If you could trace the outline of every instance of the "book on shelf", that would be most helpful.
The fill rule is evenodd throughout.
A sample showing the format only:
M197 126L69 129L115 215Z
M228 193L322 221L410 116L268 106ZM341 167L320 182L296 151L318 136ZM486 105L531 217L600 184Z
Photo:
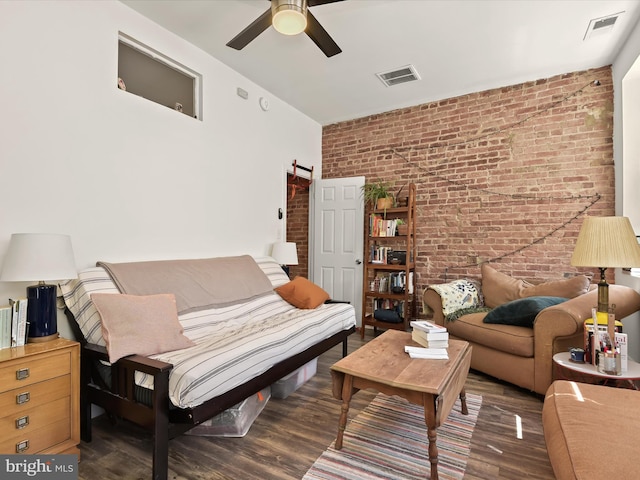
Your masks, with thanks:
M0 307L0 349L7 348L11 347L11 335L12 313L12 307L9 305Z
M387 264L387 260L388 254L392 248L375 245L371 248L370 257L370 263L383 264Z
M381 216L376 214L371 214L369 220L369 231L371 236L376 237L392 237L396 235L397 229L397 219L385 219Z
M446 331L441 338L429 338L427 333L420 330L415 330L415 328L412 332L412 339L417 343L426 348L448 348L448 334ZM434 335L440 336L441 332Z
M11 299L9 300L11 308L12 319L11 324L11 346L14 347L25 345L27 334L27 308L28 300L25 298L20 298L18 299Z
M409 346L405 346L405 352L409 354L410 358L417 359L448 359L448 353L446 349L442 348L425 348Z

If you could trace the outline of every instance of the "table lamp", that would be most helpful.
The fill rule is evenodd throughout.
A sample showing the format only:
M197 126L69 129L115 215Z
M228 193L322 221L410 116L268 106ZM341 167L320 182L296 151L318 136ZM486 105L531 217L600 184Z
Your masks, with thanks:
M280 264L285 273L289 276L289 265L298 265L298 260L296 243L292 242L279 242L273 244L271 256Z
M75 279L77 274L70 236L57 234L21 233L12 234L0 275L0 281L10 282L27 281L40 281L37 285L27 287L27 304L28 342L40 342L54 339L58 337L56 299L57 285L45 284L45 281Z
M611 216L609 217L586 217L579 233L571 260L571 265L583 267L594 267L600 269L600 280L598 284L598 300L597 311L608 316L609 308L609 299L608 284L605 277L605 271L607 267L620 268L626 268L640 266L640 247L628 217ZM614 325L609 322L610 335Z

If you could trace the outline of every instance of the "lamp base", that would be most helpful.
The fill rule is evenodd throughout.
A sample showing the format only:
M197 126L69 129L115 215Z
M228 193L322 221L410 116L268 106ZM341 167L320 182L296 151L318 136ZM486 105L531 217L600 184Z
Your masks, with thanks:
M57 290L57 286L41 283L27 288L27 297L28 301L27 306L28 336L27 340L29 343L47 341L52 340L58 337L57 326L56 296Z
M286 273L286 274L290 279L290 267L287 265L281 265L282 270Z
M28 337L27 340L28 343L38 343L50 341L59 338L59 333L57 332L55 333L50 335L38 337Z

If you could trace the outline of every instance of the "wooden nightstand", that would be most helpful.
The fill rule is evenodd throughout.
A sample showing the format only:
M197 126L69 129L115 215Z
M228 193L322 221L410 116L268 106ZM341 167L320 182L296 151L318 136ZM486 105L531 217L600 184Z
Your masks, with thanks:
M24 346L0 350L0 454L79 454L80 433L79 422L79 401L80 347L79 343L61 338L46 342L38 343L30 343Z

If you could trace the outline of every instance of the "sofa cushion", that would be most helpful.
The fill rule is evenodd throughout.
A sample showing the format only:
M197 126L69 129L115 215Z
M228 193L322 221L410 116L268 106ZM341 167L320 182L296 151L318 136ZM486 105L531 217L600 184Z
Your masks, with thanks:
M523 357L534 357L534 340L533 329L519 326L495 324L486 324L482 321L487 313L475 313L463 316L452 322L448 322L446 325L448 332L454 337L459 338L497 350Z
M573 298L589 292L591 283L590 278L582 274L568 279L547 282L525 288L522 292L522 297L545 296L553 296L569 298Z
M637 478L637 435L640 430L640 393L632 390L565 381L556 381L547 389L542 412L542 418L545 442L555 477L559 480L565 480L607 478ZM606 432L604 444L596 439L598 429ZM602 454L601 447L606 443L606 455Z
M516 299L522 298L522 290L531 285L523 280L517 279L496 270L486 263L481 265L482 285L482 293L484 297L484 302L486 306L493 308Z
M286 301L298 308L305 309L314 309L330 298L329 294L320 287L303 277L298 276L286 284L276 288L275 291Z
M483 323L496 324L514 325L533 328L534 321L538 313L545 308L564 302L569 299L563 297L547 296L533 296L515 300L499 306L490 311L483 319Z
M579 275L568 279L546 282L535 285L520 279L516 279L498 271L486 263L481 265L482 283L482 289L485 305L492 308L517 299L536 296L556 296L568 298L573 298L588 292L590 287L590 278L584 275Z
M100 316L102 325L102 332L109 356L109 361L113 363L123 357L134 354L145 356L187 348L196 344L183 335L183 328L178 319L176 302L174 294L162 294L143 296L120 294L108 294L94 293L90 296Z

